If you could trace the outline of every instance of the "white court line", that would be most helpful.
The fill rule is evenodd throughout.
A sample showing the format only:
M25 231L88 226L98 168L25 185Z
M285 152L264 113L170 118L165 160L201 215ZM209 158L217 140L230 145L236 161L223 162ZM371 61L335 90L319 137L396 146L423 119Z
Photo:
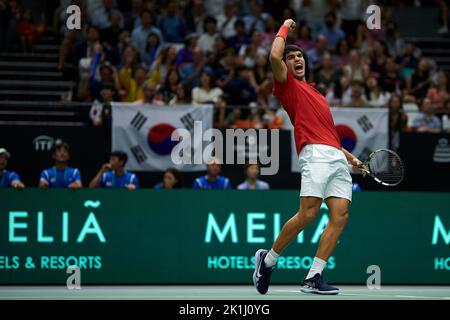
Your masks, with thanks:
M375 295L360 293L361 294L345 293L340 293L336 295L334 295L335 297L340 296L351 296L372 297L381 297L400 298L421 299L439 299L450 300L450 297L442 297L424 296L420 296L400 295L395 295L381 294ZM290 290L277 290L273 292L283 292L298 293L305 294L300 291Z

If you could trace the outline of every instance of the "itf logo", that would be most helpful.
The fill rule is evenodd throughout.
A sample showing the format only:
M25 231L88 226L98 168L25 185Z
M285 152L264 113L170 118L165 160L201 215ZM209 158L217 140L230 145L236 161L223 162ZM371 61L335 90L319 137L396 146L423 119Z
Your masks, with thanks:
M43 135L36 137L33 141L35 151L50 151L55 141L55 139L49 136Z

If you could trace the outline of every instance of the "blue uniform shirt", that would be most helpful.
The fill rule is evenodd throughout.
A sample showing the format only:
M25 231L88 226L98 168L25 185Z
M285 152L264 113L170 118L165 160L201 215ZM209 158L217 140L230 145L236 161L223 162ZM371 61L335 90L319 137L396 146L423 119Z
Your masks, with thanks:
M100 183L102 188L125 188L130 184L134 184L138 189L139 185L138 180L136 175L132 173L125 171L123 175L119 176L114 173L114 171L109 171L104 173L103 174Z
M231 189L231 184L228 178L222 176L218 176L216 180L214 182L208 181L207 176L203 176L198 178L194 181L194 185L193 188L196 189L211 189L220 190Z
M59 170L54 167L47 169L42 171L40 177L40 181L44 181L48 183L48 188L66 188L72 183L77 181L81 181L81 176L80 171L76 168L68 167L64 170Z
M3 175L0 176L0 188L3 187L11 187L11 183L14 181L16 181L20 180L19 176L14 172L13 172L5 170L4 171Z

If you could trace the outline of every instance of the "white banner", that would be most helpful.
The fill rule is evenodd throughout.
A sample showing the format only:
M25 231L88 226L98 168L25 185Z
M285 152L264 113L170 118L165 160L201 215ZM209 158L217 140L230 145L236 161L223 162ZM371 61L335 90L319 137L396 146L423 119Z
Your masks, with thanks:
M126 152L129 157L127 169L135 171L162 171L170 167L185 171L199 171L207 169L205 164L183 164L175 165L171 158L171 151L179 141L171 141L171 134L178 129L186 129L192 133L194 132L194 121L201 121L203 131L212 128L213 114L213 105L191 105L159 106L147 104L119 103L112 103L112 149ZM193 155L197 151L201 152L203 147L202 136L198 139L193 139L192 149Z
M389 113L387 109L361 108L331 108L332 113L335 125L339 135L341 144L344 148L358 157L361 161L365 161L369 153L377 149L384 148L388 148L388 129ZM291 148L292 152L291 163L291 170L294 172L299 172L298 157L295 146L293 132L291 129Z

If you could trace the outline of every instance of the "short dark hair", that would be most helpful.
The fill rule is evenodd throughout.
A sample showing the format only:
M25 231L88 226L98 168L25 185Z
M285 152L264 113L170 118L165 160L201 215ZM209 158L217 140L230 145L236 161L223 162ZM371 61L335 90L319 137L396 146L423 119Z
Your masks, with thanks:
M217 19L211 16L207 16L204 20L204 29L206 29L206 25L209 23L213 23L217 25Z
M51 152L52 155L55 154L56 151L62 148L66 149L67 152L70 153L70 147L68 143L61 140L56 140L52 147Z
M309 66L308 64L306 52L300 47L296 45L292 44L290 44L286 46L283 53L283 61L286 62L286 58L289 53L292 52L300 51L302 54L305 61L305 67L304 65L305 71L305 79L307 79L309 74Z
M110 157L117 157L120 161L124 161L123 162L122 168L123 167L126 165L128 158L128 154L122 151L116 150L111 153Z
M148 13L153 19L153 12L150 10L145 8L145 9L142 10L139 14L140 18L141 17L146 13Z
M331 17L335 20L337 19L336 15L333 11L329 11L331 12L327 12L325 15L325 18L330 17Z
M175 189L182 188L182 179L181 172L178 170L174 168L167 168L164 173L170 173L174 176L177 181L173 187Z
M244 166L244 170L246 173L249 168L250 167L254 165L258 166L258 170L260 168L260 164L258 162L254 163L250 163L250 161L246 161L245 165Z
M234 24L234 28L239 27L237 26L245 27L245 24L243 20L239 19L237 20L236 20Z

